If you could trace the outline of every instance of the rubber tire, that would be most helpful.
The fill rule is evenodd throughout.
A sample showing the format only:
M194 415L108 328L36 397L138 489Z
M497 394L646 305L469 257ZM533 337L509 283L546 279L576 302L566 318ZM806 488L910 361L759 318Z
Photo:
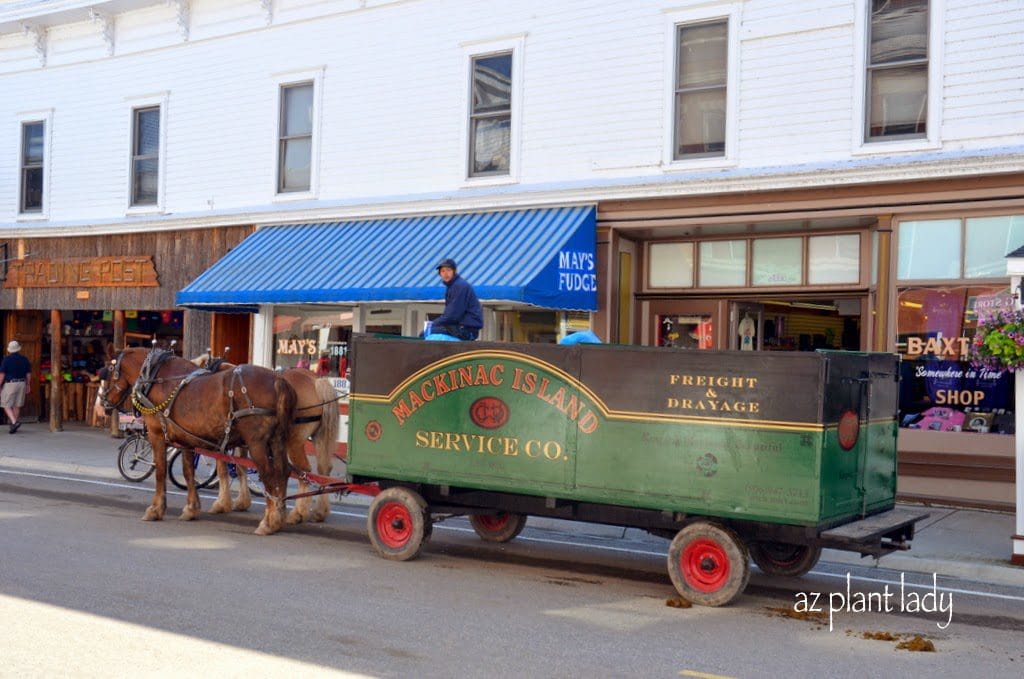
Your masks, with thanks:
M151 476L155 470L155 465L153 461L153 449L147 437L141 434L134 433L127 436L125 440L118 446L118 470L124 479L134 482L142 482Z
M236 475L240 474L244 474L246 482L251 494L258 497L265 497L265 487L256 469L246 467L239 465L233 465L235 470Z
M747 548L740 538L730 529L709 521L697 521L686 526L676 534L668 550L667 564L670 577L680 595L695 604L712 607L724 606L732 602L743 592L750 578L750 560ZM701 560L700 573L686 563ZM710 570L704 569L704 562L709 562Z
M749 548L750 557L760 570L766 574L775 576L798 577L808 573L818 562L821 555L821 548L804 545L797 545L775 542L755 542L750 543Z
M416 558L429 538L432 531L432 525L426 503L420 494L415 491L404 487L396 486L384 490L376 496L370 506L367 518L367 529L372 544L380 556L389 560L404 561Z
M216 466L216 460L210 457L196 454L195 483L198 490L209 486L217 479ZM168 478L178 489L187 490L183 466L184 462L181 449L173 448L173 452L168 459ZM172 451L172 447L168 447L168 451Z
M527 516L519 513L505 512L500 512L496 514L478 514L470 515L470 522L474 530L480 538L487 542L504 543L511 541L521 533L527 522Z

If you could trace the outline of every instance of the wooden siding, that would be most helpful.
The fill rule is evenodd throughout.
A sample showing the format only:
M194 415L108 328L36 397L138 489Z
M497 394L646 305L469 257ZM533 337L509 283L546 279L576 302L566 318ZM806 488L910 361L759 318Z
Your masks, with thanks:
M44 310L55 309L70 310L139 309L158 310L174 308L175 294L188 284L252 232L252 226L236 226L223 228L151 233L126 233L114 235L23 239L25 251L33 258L58 260L67 257L84 257L152 255L158 278L159 287L29 288L22 289L23 304L18 307L16 289L0 288L0 308L9 309L19 308ZM9 257L17 252L16 241L8 240ZM78 290L88 290L89 300L76 299Z
M101 220L131 228L141 218L128 215L130 108L140 97L167 97L163 213L140 217L157 221L222 219L240 211L290 210L300 219L325 205L341 210L372 204L398 209L413 200L441 202L444 210L471 209L474 195L495 196L492 207L537 195L537 186L553 192L606 191L610 180L649 196L666 195L666 179L677 196L706 193L717 178L701 164L662 164L670 135L670 22L675 13L739 7L736 142L735 157L721 167L752 181L765 172L786 186L839 184L866 171L873 181L964 172L963 153L992 152L1003 164L975 157L967 171L976 174L1019 168L1024 126L1024 4L1010 0L946 0L942 33L940 145L873 154L868 165L854 146L857 93L860 0L826 0L813 5L782 0L739 0L719 5L698 0L644 2L429 0L410 2L339 0L192 0L185 24L165 2L116 14L112 57L97 25L88 20L50 27L45 34L46 66L42 66L31 40L12 19L0 26L0 177L16 177L19 115L46 110L53 114L47 195L48 222L18 219L16 182L5 182L0 193L0 231L54 225L81 230ZM520 153L520 170L501 191L466 179L467 57L511 36L522 38L522 89L512 94L523 110L512 141ZM316 135L320 158L318 202L291 203L275 197L277 95L280 79L297 72L322 74ZM921 154L931 154L945 169L917 170Z

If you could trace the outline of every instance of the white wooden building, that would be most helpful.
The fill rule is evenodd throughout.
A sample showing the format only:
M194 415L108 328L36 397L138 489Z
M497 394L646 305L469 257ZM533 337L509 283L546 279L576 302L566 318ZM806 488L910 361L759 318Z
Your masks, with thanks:
M281 365L302 361L280 339L315 339L313 354L338 372L348 332L370 329L414 333L440 306L432 262L453 255L471 282L494 291L548 285L528 276L500 282L498 272L529 252L564 280L595 281L589 301L499 293L486 300L489 339L548 341L585 324L609 341L729 349L795 350L825 347L902 352L907 360L900 441L903 494L1005 508L1013 505L1012 385L971 376L961 344L940 341L972 336L979 315L1012 299L1002 257L1024 243L1024 4L1017 0L642 0L483 1L471 0L16 0L0 5L0 244L5 242L4 335L47 346L45 324L108 310L117 329L131 333L124 310L167 311L183 303L186 346L231 340L257 362ZM489 229L489 215L519 216L521 210L540 220L581 219L556 237L532 231L525 250ZM351 244L364 221L391 227L405 245L393 250ZM359 266L403 271L380 295L354 291ZM113 276L108 267L149 256L157 282ZM469 235L446 241L432 224L454 214L466 216ZM255 253L263 242L294 243L290 258ZM231 250L235 275L228 282L215 261ZM288 224L310 224L308 240L289 240ZM586 231L591 242L569 248L569 238ZM256 315L222 314L245 307Z

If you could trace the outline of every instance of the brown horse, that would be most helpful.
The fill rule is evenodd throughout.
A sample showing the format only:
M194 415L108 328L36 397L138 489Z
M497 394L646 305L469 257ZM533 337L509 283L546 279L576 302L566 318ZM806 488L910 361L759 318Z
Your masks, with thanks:
M215 373L197 369L190 361L158 349L127 348L117 354L100 390L99 400L106 409L127 411L133 407L142 412L154 453L156 492L142 519L149 521L162 520L166 509L166 445L171 443L184 449L204 448L213 450L237 446L246 447L266 489L267 508L256 532L261 535L273 534L283 526L285 515L285 496L289 472L285 444L290 435L295 409L295 392L283 378L266 368L246 365ZM182 455L188 489L187 501L180 518L187 521L198 518L201 503L195 488L192 455Z
M298 492L300 496L309 491L310 484L304 473L312 471L305 449L305 442L312 438L317 462L317 473L327 478L332 472L339 422L338 398L331 381L316 376L308 370L293 368L279 373L296 392L296 417L286 443L289 461L294 469L298 470ZM231 504L230 491L230 477L226 463L218 459L218 499L211 508L210 512L245 511L251 506L251 494L242 474L238 474L239 487L235 502ZM316 495L315 506L310 497L299 497L286 520L289 525L304 521L323 522L331 511L328 494ZM206 367L211 359L208 353L191 360L195 365ZM223 362L214 368L220 371L235 368L232 364Z

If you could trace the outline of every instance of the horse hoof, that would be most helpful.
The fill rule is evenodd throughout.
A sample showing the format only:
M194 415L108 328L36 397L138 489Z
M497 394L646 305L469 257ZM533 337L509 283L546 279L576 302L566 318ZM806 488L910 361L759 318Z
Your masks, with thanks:
M151 507L146 510L142 519L144 521L157 521L162 520L163 517L161 512Z
M227 513L229 510L228 506L218 500L210 507L210 513L214 514Z
M244 512L249 510L251 506L251 503L245 503L239 502L232 505L232 510L238 512Z
M288 515L285 522L288 525L296 525L303 522L305 518L302 513L297 510L292 510Z
M190 509L186 508L179 517L179 520L184 521L190 521L194 520L198 518L200 513L198 509Z

